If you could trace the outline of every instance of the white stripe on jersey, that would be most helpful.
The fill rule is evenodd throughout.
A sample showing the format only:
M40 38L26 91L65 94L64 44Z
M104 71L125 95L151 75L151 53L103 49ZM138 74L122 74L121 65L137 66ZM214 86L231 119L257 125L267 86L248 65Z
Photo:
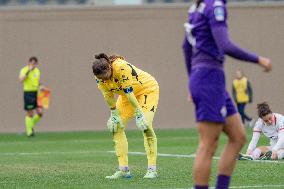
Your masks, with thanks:
M202 2L202 4L201 2L197 10L197 11L202 14L203 13L206 6L206 4ZM197 7L196 4L194 4L189 8L188 13L194 13L195 12Z

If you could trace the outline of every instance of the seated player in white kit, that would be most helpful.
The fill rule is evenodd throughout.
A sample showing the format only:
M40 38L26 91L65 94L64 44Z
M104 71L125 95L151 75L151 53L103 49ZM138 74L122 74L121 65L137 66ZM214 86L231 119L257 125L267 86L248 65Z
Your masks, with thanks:
M256 159L265 160L276 160L284 158L284 118L282 114L272 113L268 104L265 102L257 105L259 119L257 121L253 129L253 135L247 150L246 154L240 154L239 157L240 160L258 160ZM261 146L257 147L258 141L261 135L262 132L270 141L270 146Z

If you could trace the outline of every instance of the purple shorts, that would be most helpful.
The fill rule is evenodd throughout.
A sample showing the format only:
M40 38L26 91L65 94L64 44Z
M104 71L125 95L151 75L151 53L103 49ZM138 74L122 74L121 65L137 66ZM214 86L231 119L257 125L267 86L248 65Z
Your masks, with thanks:
M207 68L201 67L193 69L190 75L190 89L193 101L195 105L196 121L198 122L205 121L221 123L225 122L226 117L230 116L236 113L236 109L225 87L225 76L223 70L216 68Z

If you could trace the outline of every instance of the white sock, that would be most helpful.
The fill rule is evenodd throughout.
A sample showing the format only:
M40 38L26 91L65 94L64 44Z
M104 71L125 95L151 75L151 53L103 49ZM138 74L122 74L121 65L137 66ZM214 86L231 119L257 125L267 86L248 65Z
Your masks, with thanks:
M277 155L279 160L283 159L284 157L284 150L280 149L282 150L277 151Z
M156 171L156 166L154 165L150 165L152 166L148 166L148 170L155 171Z
M119 166L119 170L127 172L128 170L129 172L129 170L128 166Z
M259 158L261 154L261 150L257 148L252 152L251 156L252 154L252 157L254 160Z

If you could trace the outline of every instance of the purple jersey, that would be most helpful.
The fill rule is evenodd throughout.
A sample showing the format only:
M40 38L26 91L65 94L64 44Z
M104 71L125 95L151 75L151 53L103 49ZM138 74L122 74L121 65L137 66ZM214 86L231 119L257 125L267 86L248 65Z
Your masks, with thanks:
M258 56L257 56L242 49L232 43L229 39L227 29L227 17L226 0L203 0L198 7L195 3L190 7L189 12L189 16L188 21L185 25L186 34L184 44L183 46L188 72L190 72L191 68L199 66L212 67L217 67L222 68L224 60L225 54L241 60L252 62L258 62Z

